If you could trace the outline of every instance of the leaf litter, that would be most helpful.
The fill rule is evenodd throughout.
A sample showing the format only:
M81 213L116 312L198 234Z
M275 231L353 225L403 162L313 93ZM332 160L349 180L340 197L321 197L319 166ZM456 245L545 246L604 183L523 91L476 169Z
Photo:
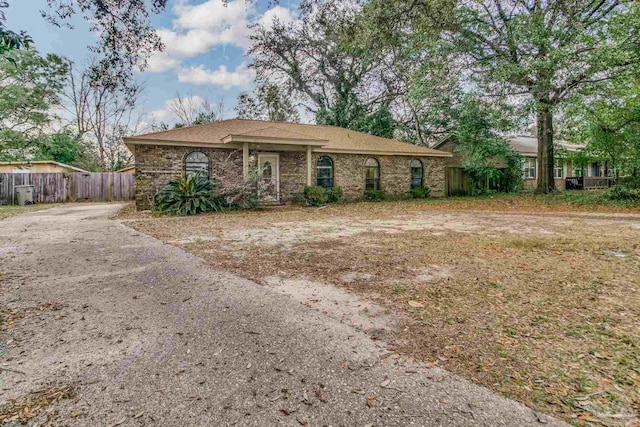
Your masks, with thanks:
M506 198L487 203L486 199L436 204L409 202L340 205L321 210L293 207L275 211L235 212L191 218L160 218L129 222L138 230L175 243L215 265L268 286L270 277L312 280L342 288L369 299L382 307L405 314L400 330L388 341L395 351L448 370L518 400L539 411L548 412L579 425L630 425L640 422L640 228L634 216L561 214L572 206L539 206L527 199ZM603 212L630 212L622 208L606 207ZM629 254L624 257L609 256L611 252ZM468 212L488 206L487 212ZM259 234L260 238L237 238ZM524 211L536 214L515 214Z

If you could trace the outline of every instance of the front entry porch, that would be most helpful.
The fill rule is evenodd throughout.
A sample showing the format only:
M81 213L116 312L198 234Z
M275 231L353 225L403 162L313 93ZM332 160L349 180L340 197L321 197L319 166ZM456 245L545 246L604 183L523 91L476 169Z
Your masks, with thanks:
M300 194L305 186L313 185L313 151L316 145L307 145L289 144L285 141L280 143L275 141L268 144L244 142L242 146L242 161L243 175L247 180L252 173L258 173L260 178L268 185L264 200L279 203L287 202L294 194Z

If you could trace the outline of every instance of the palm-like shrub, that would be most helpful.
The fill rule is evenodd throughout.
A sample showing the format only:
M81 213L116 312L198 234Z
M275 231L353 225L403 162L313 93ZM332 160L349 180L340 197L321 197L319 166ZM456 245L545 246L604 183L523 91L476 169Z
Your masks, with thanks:
M176 177L171 179L167 184L159 193L157 198L156 207L161 212L180 215L193 215L204 212L213 211L220 211L222 208L222 202L221 197L214 195L213 190L215 183L198 172L184 177Z

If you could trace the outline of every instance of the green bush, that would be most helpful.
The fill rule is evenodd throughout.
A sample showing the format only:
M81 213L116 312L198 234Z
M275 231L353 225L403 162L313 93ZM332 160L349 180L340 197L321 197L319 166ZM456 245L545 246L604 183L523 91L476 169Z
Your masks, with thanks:
M430 197L430 190L429 188L421 187L411 188L410 193L411 197L415 199L425 199Z
M337 186L337 187L330 188L326 188L325 190L326 196L327 194L328 203L336 203L341 201L343 197L343 192L341 187Z
M365 200L373 202L377 202L381 201L385 198L385 194L383 190L367 190L365 193Z
M627 201L640 201L640 189L635 189L620 185L617 185L610 188L605 192L605 196L610 200Z
M328 200L327 194L324 188L320 186L306 186L303 192L305 199L307 205L312 206L322 206L326 204Z
M220 211L222 208L222 199L213 195L214 182L198 173L184 177L178 177L172 178L164 188L160 190L157 198L156 209L164 213L182 215L193 215L204 212L213 211Z
M629 177L620 178L618 185L633 189L640 189L640 176L627 176Z

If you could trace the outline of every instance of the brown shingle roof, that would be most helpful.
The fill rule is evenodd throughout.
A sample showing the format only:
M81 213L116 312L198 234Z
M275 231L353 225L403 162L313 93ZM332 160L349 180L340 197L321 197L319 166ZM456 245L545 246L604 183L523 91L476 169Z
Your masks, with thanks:
M537 137L525 135L517 135L515 136L511 136L507 138L508 142L515 152L528 156L537 156L538 152L538 141ZM562 148L570 152L576 152L581 151L586 147L583 145L572 144L559 140L555 140L554 143L556 147Z
M288 130L273 126L269 127L263 128L241 133L234 133L234 135L248 136L255 137L271 138L294 139L300 140L319 141L323 141L309 136L301 133Z
M267 138L275 138L323 141L328 142L322 146L322 151L378 153L432 156L451 156L446 152L367 134L333 126L315 125L236 119L231 119L212 123L181 128L131 137L124 140L129 144L150 143L157 141L162 142L189 143L202 143L222 144L224 139L230 135L260 136Z

